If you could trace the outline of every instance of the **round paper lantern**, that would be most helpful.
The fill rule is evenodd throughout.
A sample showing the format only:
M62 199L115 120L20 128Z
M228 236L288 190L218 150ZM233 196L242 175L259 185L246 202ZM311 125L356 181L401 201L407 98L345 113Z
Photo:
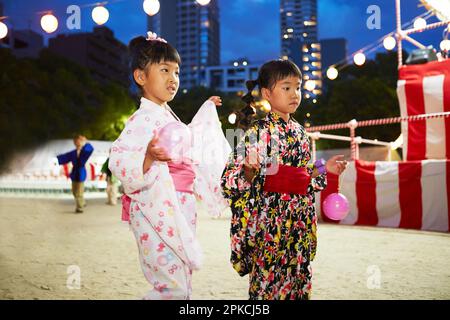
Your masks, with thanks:
M52 14L47 14L41 17L41 26L44 31L48 33L51 33L57 30L58 26L58 21L56 17Z
M101 6L96 6L92 11L92 18L97 25L102 25L106 23L108 21L109 17L109 12L105 7Z

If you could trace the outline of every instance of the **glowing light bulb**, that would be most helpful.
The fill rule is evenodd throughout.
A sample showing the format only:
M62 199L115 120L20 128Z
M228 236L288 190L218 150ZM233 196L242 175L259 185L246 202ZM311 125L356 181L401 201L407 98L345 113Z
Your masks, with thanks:
M58 21L56 17L52 14L51 15L50 13L43 16L42 17L40 22L43 30L48 33L51 33L57 30L58 26Z
M366 58L364 54L365 53L359 52L361 53L357 53L354 57L354 63L359 66L361 66L365 63L366 59Z
M96 6L92 11L92 18L97 25L101 25L105 24L108 20L109 18L109 12L105 7L101 6Z
M146 14L152 16L158 13L160 9L160 2L157 0L145 0L143 3L143 8Z

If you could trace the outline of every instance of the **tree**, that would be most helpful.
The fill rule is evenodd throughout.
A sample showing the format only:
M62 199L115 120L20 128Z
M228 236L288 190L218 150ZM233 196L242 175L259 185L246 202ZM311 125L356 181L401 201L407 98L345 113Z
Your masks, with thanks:
M134 109L134 104L126 88L113 83L102 85L92 79L87 69L44 50L38 59L16 59L8 49L0 49L0 57L3 72L0 79L0 134L6 139L1 139L0 145L3 151L0 156L0 170L5 169L8 159L16 152L40 145L51 139L59 139L72 138L74 134L79 133L86 135L90 139L112 140L116 138L123 128L125 118L129 116Z

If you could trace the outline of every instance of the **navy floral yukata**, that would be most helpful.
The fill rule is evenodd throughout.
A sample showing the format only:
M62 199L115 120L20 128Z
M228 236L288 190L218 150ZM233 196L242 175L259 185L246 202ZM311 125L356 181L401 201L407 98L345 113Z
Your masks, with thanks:
M242 276L249 274L249 298L269 300L278 299L310 299L312 272L310 262L314 259L317 241L316 234L317 218L314 205L315 199L314 192L322 190L326 185L326 174L313 178L307 189L307 195L267 192L262 189L271 164L276 163L296 167L307 167L308 173L312 175L312 168L306 166L311 158L309 138L304 128L291 117L287 122L274 112L270 112L264 119L256 121L247 131L231 155L222 175L223 194L230 202L232 212L231 227L231 261L234 269ZM243 166L245 156L249 155L250 150L264 151L261 166L251 183L245 180Z

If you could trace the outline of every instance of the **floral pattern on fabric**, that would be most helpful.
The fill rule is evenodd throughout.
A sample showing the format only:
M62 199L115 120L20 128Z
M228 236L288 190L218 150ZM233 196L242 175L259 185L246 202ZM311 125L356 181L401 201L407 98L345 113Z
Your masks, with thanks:
M267 192L263 190L265 175L270 173L270 165L279 164L297 167L307 167L308 172L312 175L312 168L306 166L311 159L309 139L304 128L292 118L287 122L274 112L270 112L265 119L257 121L245 134L231 155L222 176L222 187L224 196L229 199L232 212L231 227L231 260L233 267L241 276L249 274L249 299L310 299L312 271L310 263L314 258L316 252L317 240L316 234L317 218L314 205L315 199L314 193L326 187L326 173L311 180L306 195ZM263 155L261 162L261 168L250 184L245 180L243 166L245 158L253 152L258 152Z

